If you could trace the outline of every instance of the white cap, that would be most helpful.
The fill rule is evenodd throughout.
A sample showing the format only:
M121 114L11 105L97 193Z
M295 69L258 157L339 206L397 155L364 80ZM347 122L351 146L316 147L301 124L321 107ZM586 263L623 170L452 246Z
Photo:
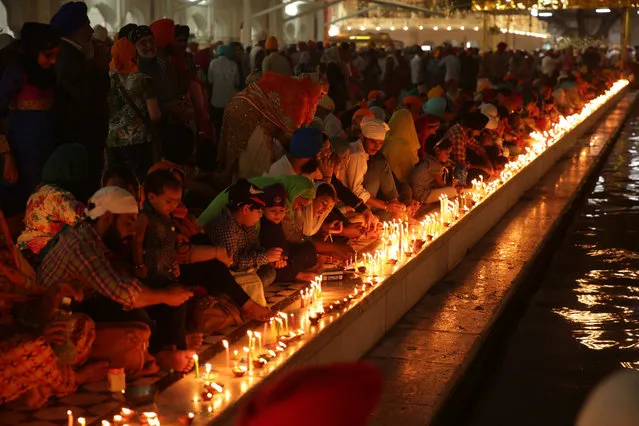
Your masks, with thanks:
M131 193L119 187L110 186L99 190L89 199L89 204L92 208L86 210L86 215L92 219L96 219L102 216L107 212L115 214L137 214L139 210L137 202Z
M477 82L476 92L480 94L483 90L488 89L495 88L492 84L489 79L482 78L484 79L478 79Z
M486 125L486 129L490 130L497 129L499 122L499 114L496 106L489 103L485 103L480 106L481 113L485 115L489 120L488 124Z
M376 140L385 140L386 134L390 129L388 125L383 121L378 119L365 116L362 120L360 125L362 133L365 137Z
M266 41L266 40L268 37L267 33L263 30L261 30L256 34L255 39L256 42Z

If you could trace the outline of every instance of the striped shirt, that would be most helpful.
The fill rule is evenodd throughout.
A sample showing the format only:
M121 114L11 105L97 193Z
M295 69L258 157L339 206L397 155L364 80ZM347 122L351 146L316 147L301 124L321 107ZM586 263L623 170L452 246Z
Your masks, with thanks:
M87 222L83 222L72 228L68 228L61 233L59 240L51 249L45 257L37 272L36 278L38 283L46 290L60 283L68 283L76 289L82 289L85 298L96 293L103 295L127 308L132 308L136 298L141 290L141 283L133 278L123 276L114 269L106 255L107 249L93 226Z

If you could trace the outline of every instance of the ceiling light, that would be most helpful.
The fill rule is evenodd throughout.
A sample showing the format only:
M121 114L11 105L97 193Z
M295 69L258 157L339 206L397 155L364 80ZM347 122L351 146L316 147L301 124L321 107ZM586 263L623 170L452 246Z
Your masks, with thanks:
M394 31L395 29L394 25L393 27L392 25L390 28L390 31Z
M460 30L464 31L462 30L465 30L465 26L461 26L460 29Z
M474 31L478 31L479 29L478 25L477 27L476 25L474 28Z
M409 30L408 29L408 26L404 26L403 29L405 31Z
M538 17L552 17L553 15L553 13L551 12L540 12L538 15Z
M348 31L351 31L352 29L351 25L350 27L349 25L347 28Z
M335 37L335 36L339 35L340 32L339 27L338 27L335 25L331 25L328 31L328 35L331 37Z
M381 27L380 26L376 26L376 31L380 31L381 29Z
M419 29L420 31L424 29L425 28L421 25L420 24Z
M594 10L596 11L594 12L598 13L602 13L600 14L606 13L610 13L611 11L611 9L607 8L598 8Z
M447 31L451 31L452 27L451 26L447 26L446 30L447 28Z
M439 27L438 29L438 26L434 26L433 29L434 31L438 31Z

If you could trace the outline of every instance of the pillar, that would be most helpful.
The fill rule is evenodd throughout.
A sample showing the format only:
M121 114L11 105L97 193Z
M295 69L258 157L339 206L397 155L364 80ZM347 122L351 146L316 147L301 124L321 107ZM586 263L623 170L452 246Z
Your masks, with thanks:
M481 48L482 53L487 51L488 49L488 39L489 33L488 35L489 30L488 25L488 14L485 10L483 14L482 35Z
M327 24L326 17L326 10L325 8L316 12L316 31L313 37L315 41L324 41L325 27L326 22Z
M214 6L215 0L210 0L207 7L207 24L208 26L207 35L209 39L209 42L212 42L214 38L214 27L213 29L214 23Z
M245 46L252 46L251 33L251 24L252 20L251 9L251 0L243 0L243 16L242 23L243 21L242 41Z
M628 58L628 54L627 49L629 44L630 36L630 8L626 6L623 10L622 26L621 43L621 66L624 70L627 66Z

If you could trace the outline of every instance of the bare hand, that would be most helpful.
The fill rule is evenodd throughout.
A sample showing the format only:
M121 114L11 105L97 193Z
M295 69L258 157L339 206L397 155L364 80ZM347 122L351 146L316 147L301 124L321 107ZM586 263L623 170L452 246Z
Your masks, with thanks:
M283 250L281 248L275 247L268 250L267 253L268 262L270 263L274 263L280 261L282 258L282 254Z
M362 214L363 217L365 221L366 231L370 231L374 230L379 222L379 218L373 214L371 210L370 209L366 209Z
M349 238L358 238L362 236L365 232L365 229L360 224L356 223L352 223L343 228L341 235L342 235Z
M170 306L176 307L181 305L191 298L194 295L191 291L183 287L177 286L179 287L173 287L165 291L164 303Z
M43 336L47 342L51 345L63 345L67 341L68 337L72 330L72 326L70 320L58 320L47 323L43 331Z
M217 247L216 254L216 259L221 262L225 264L228 268L229 267L233 264L233 258L229 256L227 251L225 247Z
M328 233L331 234L338 234L342 232L344 228L342 222L338 220L334 220L336 221L331 222L328 227Z
M387 208L388 212L395 214L397 214L404 213L406 210L406 206L402 203L396 200L395 200L388 202Z
M13 184L17 182L19 175L17 166L15 158L12 153L4 153L4 166L3 179L8 182Z
M281 269L287 266L287 264L288 264L286 260L280 260L276 262L275 263L274 265L275 269Z

